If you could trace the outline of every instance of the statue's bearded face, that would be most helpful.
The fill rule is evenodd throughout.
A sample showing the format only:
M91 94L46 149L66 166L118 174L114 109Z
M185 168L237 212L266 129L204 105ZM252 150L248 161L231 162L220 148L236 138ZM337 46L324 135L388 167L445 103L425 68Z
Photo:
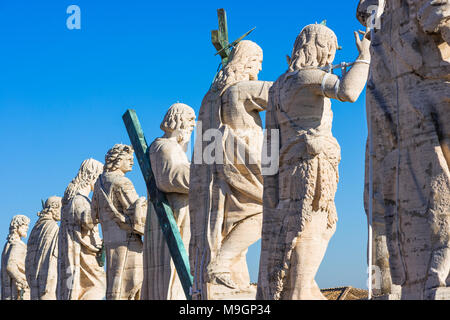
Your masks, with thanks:
M182 143L186 143L191 140L190 139L192 132L194 129L196 122L195 124L195 120L196 118L195 113L190 110L186 110L183 114L182 119L182 129L176 130L180 132L177 133L179 137L178 142Z
M256 55L251 57L250 56L249 60L246 65L246 70L249 76L249 80L258 80L258 75L259 73L262 69L262 58L260 55Z
M53 212L53 215L52 216L55 221L59 221L61 220L61 216L60 211L59 209L55 209Z

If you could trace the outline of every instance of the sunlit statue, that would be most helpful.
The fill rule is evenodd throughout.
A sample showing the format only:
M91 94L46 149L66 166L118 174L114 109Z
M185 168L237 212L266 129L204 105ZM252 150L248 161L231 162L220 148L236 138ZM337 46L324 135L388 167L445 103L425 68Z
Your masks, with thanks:
M58 241L59 229L58 222L61 218L61 197L51 196L45 203L43 210L38 213L39 218L31 231L27 245L26 264L26 275L30 288L31 300L56 300L56 296L58 269Z
M265 110L268 98L268 91L272 83L265 81L258 81L258 74L262 67L263 53L261 48L252 41L245 40L238 43L232 51L228 62L218 74L210 89L203 99L199 113L198 130L190 175L189 207L191 222L191 237L189 257L194 278L194 299L234 299L241 298L254 299L257 289L251 286L246 259L247 248L261 237L263 179L261 172L261 157L263 141L262 121L259 113Z
M339 144L332 134L332 118L331 99L342 101L355 102L364 88L368 74L370 59L369 48L370 42L365 34L362 40L355 31L356 43L359 55L352 67L341 79L326 69L332 64L338 46L337 37L331 29L321 24L313 24L305 27L296 39L287 71L279 77L270 90L266 119L266 129L279 129L279 173L264 177L264 205L262 239L262 247L258 285L258 299L284 299L288 300L325 299L315 281L315 276L326 251L329 241L336 229L337 215L334 200L338 182L338 165L341 159ZM272 132L268 131L269 140Z
M156 140L151 144L149 154L153 172L158 189L164 192L172 210L185 248L189 249L190 233L189 204L188 200L190 163L186 155L187 148L195 123L195 114L193 109L187 105L180 103L176 103L170 107L163 120L160 127L164 131L164 135ZM149 201L148 206L148 217L144 245L144 279L141 300L178 300L186 298L172 260L155 211L152 205Z
M61 220L58 247L58 279L57 296L58 300L100 300L105 298L106 282L105 272L98 258L101 254L102 242L99 232L98 225L99 221L91 209L91 202L89 195L98 177L103 172L103 166L99 161L92 159L86 159L81 165L77 175L66 188L62 202Z
M101 225L106 253L106 269L107 277L106 300L131 300L140 299L141 288L143 280L143 246L142 237L144 230L147 207L145 197L139 198L131 181L124 174L132 170L134 150L130 145L117 144L106 153L104 171L100 176L95 184L92 202L92 210L95 218L99 220Z
M20 238L26 238L30 220L29 218L23 215L15 215L10 224L8 237L2 253L1 262L1 300L30 300L30 291L25 272L25 261L27 249L27 245Z
M383 280L381 295L393 294L392 285L401 286L401 299L428 299L433 300L450 299L450 101L450 2L446 0L439 1L433 0L360 0L357 11L357 17L362 24L373 29L371 50L372 58L366 96L367 113L372 150L366 149L366 209L370 199L373 207L375 241L386 243L389 264L379 265ZM372 164L372 181L370 181L369 167L370 159ZM373 198L369 199L369 187L373 186Z

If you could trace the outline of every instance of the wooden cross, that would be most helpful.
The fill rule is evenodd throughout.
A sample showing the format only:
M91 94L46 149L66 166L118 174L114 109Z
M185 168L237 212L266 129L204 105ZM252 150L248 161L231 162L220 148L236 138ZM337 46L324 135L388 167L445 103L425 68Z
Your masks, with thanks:
M222 8L217 10L218 19L219 25L219 30L211 30L211 39L214 46L219 53L221 57L223 67L227 62L232 49L226 47L229 45L228 36L227 19L225 10Z
M222 8L217 10L218 19L219 25L219 30L211 30L211 36L212 42L217 51L216 55L219 54L222 60L222 66L225 66L227 64L229 57L231 53L231 48L233 47L254 30L255 28L252 29L236 40L229 44L228 36L227 19L225 10Z
M191 301L191 289L193 281L190 270L188 255L185 248L171 208L167 200L166 195L157 188L155 179L151 167L150 159L148 154L149 150L143 131L135 111L128 109L122 117L124 122L131 142L133 147L142 173L144 178L149 195L149 199L153 205L156 213L173 261L187 299ZM146 236L150 230L145 230Z

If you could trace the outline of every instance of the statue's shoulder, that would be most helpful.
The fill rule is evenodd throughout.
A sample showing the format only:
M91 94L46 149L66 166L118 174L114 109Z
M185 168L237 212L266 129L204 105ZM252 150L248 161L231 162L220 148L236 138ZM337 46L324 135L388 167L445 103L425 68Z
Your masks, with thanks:
M112 173L109 172L104 174L105 178L106 181L110 183L111 183L111 188L119 188L124 185L131 184L132 184L131 180L125 176L123 175L117 174L112 172Z
M272 86L273 82L272 81L252 80L243 80L245 81L240 81L231 86L230 87L229 89L233 88L236 90L244 90L252 88L261 88L266 86L268 87Z
M10 248L16 250L26 250L27 246L23 241L19 239L15 239L15 240L10 241Z
M158 152L171 147L177 144L176 142L170 139L164 138L156 138L152 143L150 147L150 153Z

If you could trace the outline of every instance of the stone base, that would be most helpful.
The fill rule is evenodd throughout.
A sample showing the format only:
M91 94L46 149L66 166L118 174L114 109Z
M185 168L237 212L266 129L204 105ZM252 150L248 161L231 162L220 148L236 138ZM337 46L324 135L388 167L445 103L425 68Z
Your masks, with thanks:
M427 299L432 300L450 300L450 287L439 287L441 288L432 289L428 291L427 295Z
M400 295L396 294L385 294L387 295L374 296L373 295L372 300L399 300L401 299Z
M207 285L208 295L208 300L256 300L256 292L257 290L255 285L251 285L244 289L232 289L227 287L223 285L216 284L212 284L208 283Z

